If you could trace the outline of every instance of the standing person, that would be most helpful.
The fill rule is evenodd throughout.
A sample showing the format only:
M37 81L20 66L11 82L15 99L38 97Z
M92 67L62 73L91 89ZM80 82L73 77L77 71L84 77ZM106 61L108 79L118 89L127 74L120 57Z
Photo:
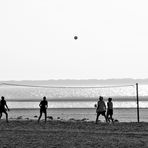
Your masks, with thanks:
M45 115L45 122L46 124L47 114L48 102L47 101L45 96L44 96L42 101L41 101L39 105L40 109L40 115L38 119L38 123L39 122L43 112Z
M8 116L7 109L9 112L9 108L8 107L5 99L3 95L1 98L0 105L0 120L2 116L2 113L5 113L6 117L6 122L8 122Z
M113 116L112 118L113 114L113 107L112 98L108 98L107 107L107 121L110 121L111 118L112 121L113 123Z
M107 119L105 114L106 110L106 106L104 100L103 102L103 98L101 95L99 98L99 102L98 100L97 104L96 108L97 107L96 111L97 115L96 120L96 124L97 124L99 116L101 115L104 116L106 123L107 121Z

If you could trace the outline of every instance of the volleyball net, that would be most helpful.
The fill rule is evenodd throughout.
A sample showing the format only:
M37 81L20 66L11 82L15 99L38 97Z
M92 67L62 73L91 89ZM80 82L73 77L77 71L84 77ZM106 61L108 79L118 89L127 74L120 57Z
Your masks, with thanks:
M124 99L130 101L130 99L134 98L136 93L135 92L135 85L120 85L92 86L59 86L31 85L18 84L6 83L1 83L0 86L0 93L4 95L9 99L13 98L14 99L18 99L16 98L23 99L27 99L28 97L28 100L32 98L33 99L40 98L44 96L45 96L49 99L47 100L65 100L67 99L75 101L75 100L78 101L88 100L89 101L93 100L97 100L99 96L103 96L106 100L107 97L114 97L114 99L120 99L120 100Z
M19 107L25 108L23 101L24 102L34 102L32 107L31 103L27 103L27 107L31 108L35 108L37 107L40 100L45 96L49 102L49 108L94 108L94 104L98 101L99 97L99 96L103 96L105 102L107 102L108 98L112 98L114 106L114 108L121 108L126 109L124 108L131 109L129 108L135 109L135 114L137 109L137 120L139 123L139 101L137 97L139 97L137 93L138 93L137 85L133 84L129 85L120 85L88 86L60 86L38 85L22 84L10 83L1 83L0 86L0 95L5 97L8 102L11 102L10 104L10 108L14 108L16 107L12 102L20 102Z

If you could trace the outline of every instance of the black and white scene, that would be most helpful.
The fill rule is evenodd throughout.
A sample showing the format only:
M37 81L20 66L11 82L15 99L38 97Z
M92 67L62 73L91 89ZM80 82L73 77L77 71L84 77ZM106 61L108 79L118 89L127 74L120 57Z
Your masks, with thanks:
M116 0L15 0L1 0L0 3L0 148L99 148L148 148L148 43L148 0L126 0L122 1Z

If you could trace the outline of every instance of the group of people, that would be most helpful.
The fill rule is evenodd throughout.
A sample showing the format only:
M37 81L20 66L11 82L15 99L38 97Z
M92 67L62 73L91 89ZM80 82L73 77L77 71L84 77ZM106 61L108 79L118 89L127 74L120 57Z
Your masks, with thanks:
M110 119L113 123L113 107L112 98L108 98L107 107L107 115L106 112L106 106L102 96L100 96L96 106L95 105L96 109L97 116L96 119L96 125L98 121L100 115L103 115L105 118L106 122L110 122ZM38 119L38 123L39 122L43 112L45 115L45 121L46 123L47 113L46 109L48 108L48 103L45 96L44 96L42 101L41 101L39 105L40 107L40 115Z
M102 96L99 97L99 102L98 100L97 104L95 104L97 116L96 119L96 124L97 124L99 116L102 115L105 117L106 122L109 122L111 120L113 123L113 107L112 98L108 98L107 107L107 115L106 112L106 106ZM45 117L45 123L47 118L47 113L48 103L45 96L44 96L42 101L41 101L39 105L40 109L40 114L38 119L38 123L39 122L41 118L43 113L44 113ZM8 122L8 116L7 109L9 112L9 108L8 107L5 99L3 95L1 98L0 105L0 120L2 116L2 114L3 112L6 116L6 122Z
M99 97L99 102L98 100L97 104L95 104L97 116L96 117L96 123L97 125L98 121L100 115L104 116L104 117L106 121L106 122L110 122L110 119L113 123L113 116L112 118L113 114L113 107L112 98L108 98L107 107L107 114L106 111L106 105L104 101L102 96Z

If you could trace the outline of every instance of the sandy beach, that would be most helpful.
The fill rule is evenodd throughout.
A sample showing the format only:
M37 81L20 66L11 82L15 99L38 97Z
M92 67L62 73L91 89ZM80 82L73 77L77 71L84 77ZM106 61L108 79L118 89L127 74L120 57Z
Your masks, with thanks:
M100 148L106 147L113 148L117 147L122 148L128 147L133 148L148 148L148 123L114 123L116 124L98 123L97 126L94 122L70 121L49 121L45 124L43 120L38 124L36 120L10 120L9 123L6 123L5 120L0 120L0 147L15 148L26 148L24 147L33 148L47 148L45 147L52 148L95 148L102 147Z

